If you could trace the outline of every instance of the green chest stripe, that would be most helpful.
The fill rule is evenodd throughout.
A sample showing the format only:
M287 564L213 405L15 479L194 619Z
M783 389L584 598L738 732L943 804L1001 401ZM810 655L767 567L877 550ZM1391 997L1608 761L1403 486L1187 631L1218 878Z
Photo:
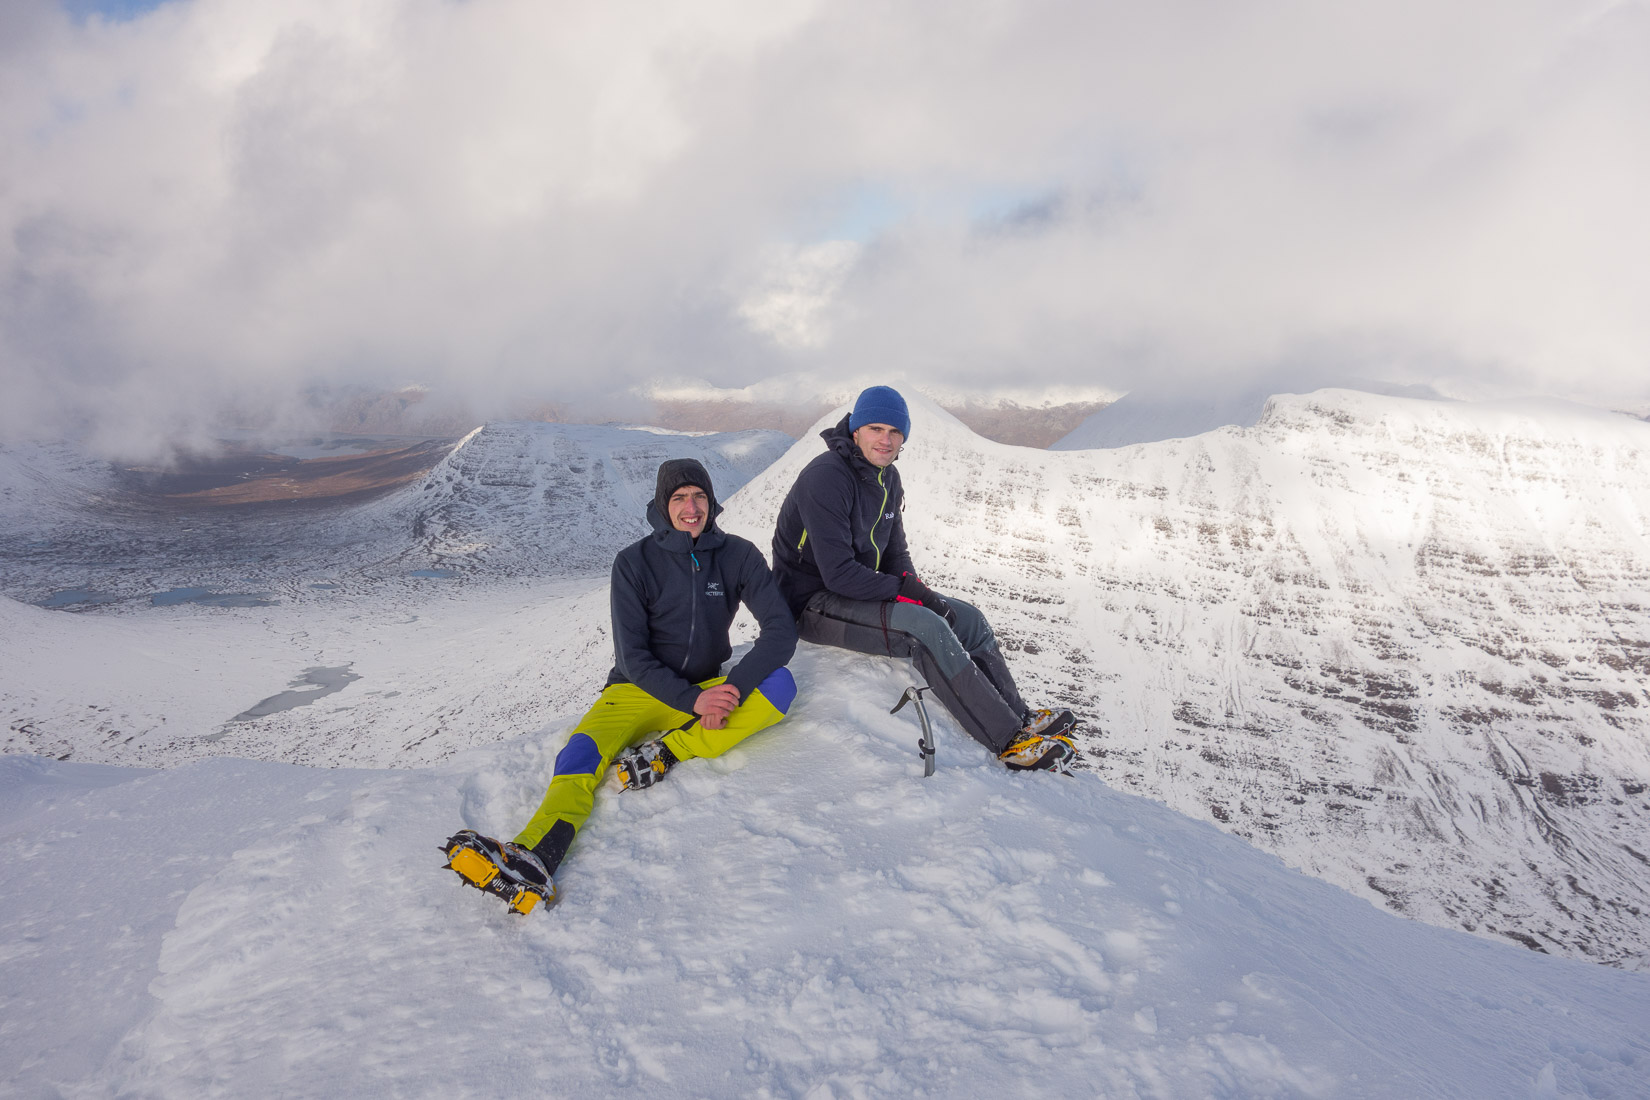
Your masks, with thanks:
M870 533L870 540L875 551L875 564L873 568L880 570L880 559L882 547L878 543L876 537L876 529L881 522L886 512L889 491L884 479L885 471L879 469L878 476L878 483L883 486L883 495L876 519L873 523Z

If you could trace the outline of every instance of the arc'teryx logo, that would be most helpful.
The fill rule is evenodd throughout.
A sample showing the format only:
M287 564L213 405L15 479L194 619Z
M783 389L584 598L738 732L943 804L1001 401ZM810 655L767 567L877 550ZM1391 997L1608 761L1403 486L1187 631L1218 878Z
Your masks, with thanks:
M890 519L894 518L895 514L894 512L889 512L884 514L884 518Z
M707 582L705 590L705 595L710 596L721 596L723 592L722 586L720 581L712 580Z

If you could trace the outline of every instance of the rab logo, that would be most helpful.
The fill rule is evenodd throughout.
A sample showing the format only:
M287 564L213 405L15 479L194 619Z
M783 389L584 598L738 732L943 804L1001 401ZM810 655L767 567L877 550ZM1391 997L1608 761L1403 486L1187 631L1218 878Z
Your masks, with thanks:
M706 597L723 595L723 590L721 582L713 580L707 583L705 590Z

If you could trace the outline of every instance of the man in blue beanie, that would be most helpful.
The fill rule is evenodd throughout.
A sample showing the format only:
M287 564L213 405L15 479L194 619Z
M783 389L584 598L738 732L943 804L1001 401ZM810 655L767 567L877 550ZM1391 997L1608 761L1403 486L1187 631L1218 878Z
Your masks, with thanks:
M779 511L772 549L774 577L797 621L800 639L861 652L913 658L930 687L961 725L1013 770L1066 770L1075 752L1071 735L1077 723L1070 710L1030 710L1023 702L986 619L978 609L959 599L936 594L918 579L907 548L902 519L903 489L893 464L910 432L910 416L903 396L888 386L864 389L847 418L820 433L829 448L802 470Z

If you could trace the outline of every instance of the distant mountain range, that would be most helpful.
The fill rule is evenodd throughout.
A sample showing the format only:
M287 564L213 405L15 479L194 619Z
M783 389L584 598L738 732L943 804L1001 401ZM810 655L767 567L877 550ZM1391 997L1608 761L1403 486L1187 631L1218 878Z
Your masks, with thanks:
M1102 401L1078 401L1039 405L1024 405L1012 400L951 400L939 405L982 437L1001 443L1042 449L1073 432L1107 404ZM751 401L655 397L649 417L650 422L679 429L728 431L757 427L773 427L792 436L811 435L811 425L839 403L823 400L788 405Z
M684 431L727 432L760 429L778 430L795 438L826 411L846 399L835 387L813 379L787 379L783 385L766 384L749 390L722 390L701 383L637 392L591 416L592 410L555 402L516 402L510 407L507 419L565 424L607 419ZM393 391L318 389L308 394L307 409L317 430L398 435L461 436L485 419L460 395L412 386ZM1037 398L1016 392L1003 395L935 391L939 404L981 435L1002 443L1042 448L1071 433L1112 399L1102 391L1084 387ZM240 422L258 424L258 410L242 410Z

